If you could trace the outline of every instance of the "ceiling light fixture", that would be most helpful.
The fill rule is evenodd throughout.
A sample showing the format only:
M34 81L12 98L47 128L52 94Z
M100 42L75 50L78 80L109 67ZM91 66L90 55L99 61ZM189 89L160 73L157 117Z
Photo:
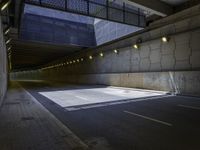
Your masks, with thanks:
M6 35L10 32L10 28L6 29L8 30L5 30L4 34Z
M91 56L89 56L89 59L92 60L94 58Z
M139 45L138 44L134 44L133 46L135 49L139 49Z
M99 55L102 57L104 57L104 54L101 52Z
M134 49L139 49L140 45L138 45L142 43L142 39L140 38L138 38L136 42L133 46Z
M114 53L118 54L118 50L116 49L112 51L114 51Z
M8 39L6 42L6 44L9 44L11 41L11 39Z
M11 1L10 0L8 1L1 6L1 11L4 11L9 5Z
M8 49L8 51L10 51L12 47L10 46Z
M165 43L169 42L169 37L165 36L162 37L162 42Z

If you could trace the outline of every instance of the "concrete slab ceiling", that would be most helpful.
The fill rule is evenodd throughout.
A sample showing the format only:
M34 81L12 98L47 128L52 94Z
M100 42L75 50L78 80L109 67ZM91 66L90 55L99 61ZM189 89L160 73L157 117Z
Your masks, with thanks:
M173 6L176 6L186 2L190 0L161 0L161 1Z
M138 8L148 11L159 16L160 16L164 17L173 13L173 9L172 6L169 5L161 1L157 0L145 1L147 0L122 0L125 2L131 5L133 5Z
M156 14L156 15L164 17L169 15L173 13L173 7L180 5L190 0L147 0L149 1L145 0L122 0L125 2L131 5L133 5L138 8L142 9L151 13L152 14Z

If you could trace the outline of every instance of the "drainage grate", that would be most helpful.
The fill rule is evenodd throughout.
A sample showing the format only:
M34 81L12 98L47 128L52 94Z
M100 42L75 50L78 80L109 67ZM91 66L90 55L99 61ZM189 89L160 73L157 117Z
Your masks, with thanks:
M34 120L34 117L22 117L21 120L23 121L27 121Z

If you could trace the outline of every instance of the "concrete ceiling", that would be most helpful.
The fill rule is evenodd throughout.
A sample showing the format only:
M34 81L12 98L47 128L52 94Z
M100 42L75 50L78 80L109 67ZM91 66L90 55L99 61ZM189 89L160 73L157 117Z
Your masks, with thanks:
M43 43L34 42L30 42L19 40L12 40L12 53L11 57L12 67L13 70L21 69L32 68L40 66L55 60L59 58L61 58L72 52L80 51L83 48L81 47L74 46L60 45L54 45Z
M173 8L169 5L159 0L147 0L149 1L145 0L122 0L125 2L131 5L134 5L136 7L149 12L152 14L156 14L156 15L164 17L173 13Z
M148 12L152 15L157 15L163 17L165 17L169 15L173 14L174 10L174 7L176 7L186 2L189 2L189 0L121 0L131 5L135 5L134 6ZM190 0L192 1L194 0Z
M177 6L182 4L190 0L161 0L161 1L173 6Z

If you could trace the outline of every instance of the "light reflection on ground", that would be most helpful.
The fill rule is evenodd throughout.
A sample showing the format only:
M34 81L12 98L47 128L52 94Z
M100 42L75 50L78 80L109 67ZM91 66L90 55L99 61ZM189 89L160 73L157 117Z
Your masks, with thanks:
M116 105L118 101L121 101L129 99L132 100L140 98L144 98L158 96L162 96L166 95L166 92L155 91L145 90L127 88L111 87L103 87L101 88L89 88L65 90L57 91L39 92L39 93L62 107L66 108L73 107L89 105L94 105L98 104L98 106L103 106L100 104L106 104L111 102Z

